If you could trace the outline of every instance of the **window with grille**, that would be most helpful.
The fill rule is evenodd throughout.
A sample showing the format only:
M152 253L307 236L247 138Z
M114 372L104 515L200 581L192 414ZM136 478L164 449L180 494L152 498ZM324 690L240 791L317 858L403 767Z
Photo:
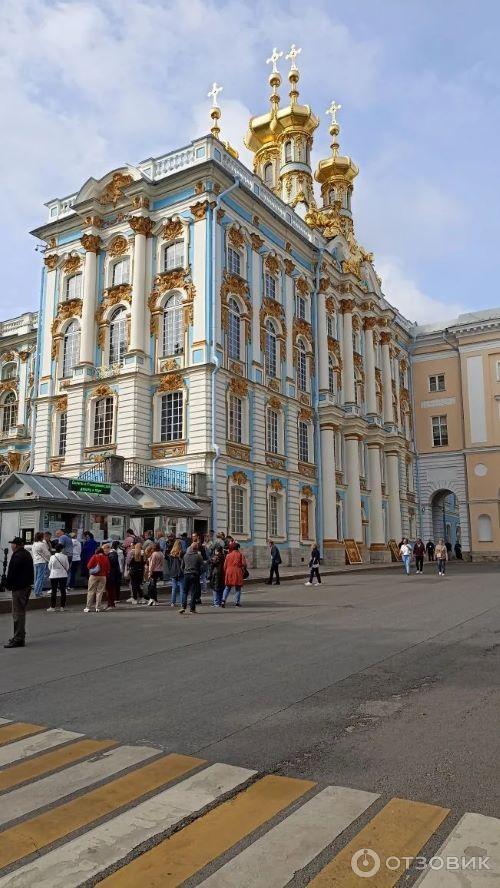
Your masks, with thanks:
M130 266L128 257L120 260L113 265L112 283L114 286L129 283L129 270Z
M266 374L270 377L276 378L277 374L277 340L276 331L272 321L268 320L265 327L266 334L265 339L265 366Z
M329 393L334 396L336 392L336 385L335 370L333 360L331 357L329 357L328 366Z
M127 317L125 308L122 307L117 309L111 317L110 326L109 359L109 364L123 363L123 361L127 346Z
M227 254L227 263L228 271L233 274L240 275L241 273L241 257L239 251L238 251L231 247L228 247Z
M242 443L242 400L238 397L230 393L229 399L228 412L228 436L230 441L237 443Z
M17 424L18 404L15 396L13 393L9 393L5 398L3 406L2 429L4 433L7 433L11 428Z
M307 423L300 421L298 425L298 453L299 461L304 462L309 462L309 444L308 427Z
M182 298L181 294L177 293L169 298L165 304L163 316L162 341L162 352L163 356L174 355L180 354L183 350L183 319Z
M241 322L239 305L233 297L230 297L228 301L228 356L233 359L240 360L241 336Z
M275 494L270 494L268 498L268 537L273 538L279 536L279 522L278 518L279 512L279 507L278 496Z
M238 486L232 486L230 489L230 532L234 534L242 534L244 533L245 492L243 488Z
M276 278L267 271L265 274L265 295L267 298L275 300L276 298Z
M447 415L438 416L432 417L432 422L433 444L435 447L448 445Z
M297 385L300 391L306 391L307 387L307 358L304 344L301 340L298 344L297 361Z
M285 144L285 162L288 162L287 163L292 161L292 142L288 140Z
M268 407L267 414L267 427L266 429L267 433L266 448L269 453L279 453L279 441L278 436L279 422L278 413L274 410Z
M79 361L80 345L80 329L77 322L73 321L67 326L63 342L63 377L71 376L73 369Z
M298 294L296 300L296 311L297 317L303 320L306 320L306 315L307 311L306 302L305 298L302 295Z
M445 374L437 374L429 377L429 392L439 392L445 390Z
M161 417L160 440L164 442L179 440L183 438L183 393L178 391L163 395L161 401Z
M106 445L112 443L113 427L113 396L108 396L98 400L95 405L94 428L94 437L93 442L94 446Z
M58 446L57 450L58 456L64 456L66 452L67 432L67 414L68 413L64 412L60 414L59 422L58 437Z
M168 271L185 266L184 265L184 242L180 240L166 246L164 253L164 271Z
M76 274L69 277L66 282L66 299L69 300L77 298L81 298L82 286L82 274Z

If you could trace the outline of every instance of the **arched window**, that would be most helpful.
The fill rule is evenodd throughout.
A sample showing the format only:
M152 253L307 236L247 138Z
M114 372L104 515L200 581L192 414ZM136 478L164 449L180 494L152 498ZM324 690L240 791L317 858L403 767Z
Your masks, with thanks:
M71 276L67 278L66 285L66 299L69 300L77 298L81 298L82 286L82 274L78 273Z
M125 307L120 307L112 314L110 322L109 359L110 364L122 363L123 361L127 346L127 317Z
M275 300L276 298L276 281L275 277L266 271L265 276L265 297Z
M112 441L113 431L113 412L114 408L112 396L107 396L96 401L95 406L94 425L93 446L109 445Z
M4 365L2 369L2 380L6 380L16 378L17 374L17 366L15 362L11 362Z
M478 519L478 542L489 542L493 540L492 533L492 524L491 517L486 514L481 514Z
M334 363L333 358L329 355L328 364L328 372L329 392L333 397L336 393L336 378Z
M300 391L306 391L307 387L307 366L306 347L302 340L299 340L297 348L298 349L297 356L297 385Z
M267 376L275 378L277 375L277 336L275 327L272 321L268 319L265 325L265 368Z
M272 188L273 186L273 168L272 163L269 162L264 165L264 182L267 187Z
M165 248L164 255L164 271L168 271L185 266L184 265L184 243L181 239L170 244Z
M16 397L14 393L11 392L6 395L3 406L2 429L4 433L8 433L10 429L16 425L17 423L18 406Z
M63 377L71 376L73 369L79 361L80 345L80 329L77 321L72 321L67 327L64 335L63 348Z
M285 156L285 163L291 162L292 160L292 143L290 140L285 143L284 158Z
M228 247L227 254L227 266L228 270L231 274L235 274L240 276L241 272L241 256L240 252L232 247Z
M129 283L129 276L130 264L128 257L120 260L113 265L112 282L113 286Z
M233 297L229 297L228 302L228 356L233 359L240 360L241 336L241 326L240 309L238 303Z
M175 293L165 302L163 317L162 344L162 350L163 356L180 354L183 350L182 297L180 293Z

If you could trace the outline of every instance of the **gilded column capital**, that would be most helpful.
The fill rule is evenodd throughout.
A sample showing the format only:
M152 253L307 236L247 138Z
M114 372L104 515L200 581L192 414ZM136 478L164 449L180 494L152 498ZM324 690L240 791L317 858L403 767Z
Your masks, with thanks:
M101 244L101 240L99 236L90 234L85 234L81 237L80 241L82 245L87 252L98 253L100 249Z
M144 235L146 237L150 237L152 233L152 229L153 225L152 221L149 217L143 216L133 216L129 218L129 222L130 226L135 233L136 234Z
M391 333L387 331L382 331L380 335L380 338L382 345L387 344L387 345L391 343Z
M366 330L372 330L376 327L377 323L377 318L373 317L367 317L363 319L363 329Z
M343 314L346 313L352 313L354 308L354 301L349 299L343 299L340 303L341 310Z
M44 263L50 272L55 269L59 261L60 256L54 254L44 256Z

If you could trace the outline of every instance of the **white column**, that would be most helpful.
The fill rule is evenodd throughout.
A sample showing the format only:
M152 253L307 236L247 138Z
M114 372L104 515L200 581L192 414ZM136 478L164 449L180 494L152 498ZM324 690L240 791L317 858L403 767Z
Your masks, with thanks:
M206 276L207 260L207 230L208 226L206 212L204 217L195 220L191 228L193 240L192 261L192 278L196 295L193 307L193 318L192 341L197 344L208 342L209 334L206 328L206 318L205 303L207 288ZM213 256L211 262L220 263L220 252L217 256ZM219 300L219 292L214 295L214 300ZM212 222L215 226L215 217Z
M370 488L371 487L369 516L370 520L370 539L372 545L383 544L386 542L384 538L384 528L382 498L381 465L381 449L379 444L367 442L368 453Z
M81 325L80 354L80 364L93 367L95 355L95 336L96 322L95 318L96 304L97 274L97 254L100 248L100 236L93 234L84 234L81 239L82 246L86 249L83 279L83 295Z
M130 226L135 231L134 242L131 317L131 327L129 352L144 353L144 336L146 299L145 292L146 252L147 239L151 234L152 222L147 216L137 216L130 219Z
M286 377L290 380L294 380L293 349L293 318L295 313L294 298L294 281L290 274L287 273L285 279L285 315L288 321L287 325L286 342Z
M24 425L26 422L26 405L27 383L27 377L28 359L24 360L20 359L19 370L18 408L17 425Z
M261 355L260 324L261 283L261 258L257 248L258 242L252 249L252 292L250 296L252 300L253 309L252 332L252 359L254 363L260 365L262 360Z
M347 479L347 521L348 537L358 542L362 541L361 499L359 469L359 435L345 435L345 442L346 471Z
M322 498L323 506L323 541L325 546L338 539L337 528L336 503L336 481L335 458L335 431L333 425L321 426L320 432L321 436Z
M394 420L392 394L392 380L390 350L390 333L386 332L381 332L382 356L382 372L383 394L383 415L384 423L394 424Z
M354 371L352 315L353 303L351 300L342 300L341 305L343 316L343 398L344 404L355 404L355 392Z
M373 329L375 322L375 318L365 318L364 323L365 357L366 385L365 395L366 399L366 408L367 414L377 414L375 370L375 356L373 338Z
M318 339L319 375L319 389L325 391L329 391L329 375L328 371L329 363L328 340L327 335L327 323L326 300L324 293L319 293L318 300L318 327L317 331Z
M396 424L400 429L403 425L403 417L401 413L400 404L400 389L399 366L399 360L395 358L395 376L394 374L396 393L397 401L397 405L396 416L393 418Z
M396 540L397 544L401 540L402 532L400 495L399 462L399 456L397 450L387 452L386 462L387 468L387 484L389 500L389 532L390 538Z
M43 328L40 343L41 347L40 364L40 380L50 378L51 374L52 357L51 352L52 343L51 326L56 315L56 298L57 300L56 288L57 266L59 258L56 254L45 256L44 261L47 269L45 283L44 313L40 315L39 322L43 324Z

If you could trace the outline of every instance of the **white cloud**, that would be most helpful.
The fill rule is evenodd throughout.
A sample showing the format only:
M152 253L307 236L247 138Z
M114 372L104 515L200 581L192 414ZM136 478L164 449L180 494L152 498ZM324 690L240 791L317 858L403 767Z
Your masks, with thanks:
M387 300L395 307L409 320L423 324L443 322L456 317L467 309L462 306L453 302L433 298L425 294L414 280L406 273L401 261L393 256L381 255L376 258L377 273L382 277L382 289Z

